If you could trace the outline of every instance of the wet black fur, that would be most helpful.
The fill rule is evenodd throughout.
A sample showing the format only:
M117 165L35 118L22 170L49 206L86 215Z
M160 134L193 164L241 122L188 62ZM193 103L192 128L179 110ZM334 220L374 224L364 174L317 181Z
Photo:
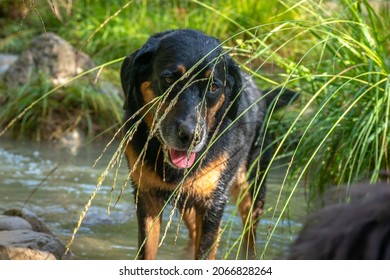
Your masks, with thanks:
M194 197L188 197L184 193L178 207L182 208L186 199L186 207L193 207L200 208L206 213L203 223L204 231L200 251L197 255L201 258L205 256L215 239L226 203L228 195L228 189L233 181L239 167L244 162L248 169L259 155L263 141L262 127L266 113L267 102L265 98L260 98L262 94L250 79L243 74L228 54L223 54L219 41L195 30L176 30L156 34L149 39L142 48L127 57L123 63L121 71L121 81L126 98L124 106L126 120L133 116L145 103L140 92L140 85L147 80L152 82L154 92L161 96L164 92L160 75L160 65L166 65L168 61L173 64L184 64L189 68L204 58L200 65L193 73L197 73L197 70L207 66L212 67L216 61L223 64L224 73L223 90L226 98L216 117L215 125L207 136L207 143L197 155L198 158L207 148L208 150L200 166L195 165L188 177L199 168L212 162L225 151L229 154L229 161L216 189L210 198ZM145 163L153 166L158 156L156 171L161 178L165 177L165 181L177 184L183 179L184 171L164 164L163 154L158 152L160 147L160 140L154 136L149 143L145 159ZM130 144L135 151L140 153L148 139L149 129L146 123L142 120ZM261 205L265 197L265 182L262 186L258 185L253 186L252 193L258 193L254 200ZM160 190L157 185L154 193L140 194L153 196L157 199L168 199L171 193ZM208 145L217 126L219 132L224 131L229 125L233 125L212 146ZM259 169L264 170L268 164L269 154L265 154L256 165L261 165ZM141 117L139 115L126 124L126 131ZM196 94L201 95L208 91L200 85ZM257 167L250 175L250 180L255 180ZM251 109L241 116L242 112L251 106ZM138 189L137 182L132 182L135 189ZM142 207L138 206L138 211L142 211ZM188 93L184 98L190 98ZM197 97L194 103L202 97ZM141 239L146 234L140 234ZM268 144L267 138L264 145ZM139 218L144 214L139 213ZM258 188L262 189L258 192Z
M351 193L348 197L349 203L340 203L328 205L322 209L308 217L302 229L294 243L290 249L289 259L312 260L390 260L390 185L385 183L378 183L374 185L370 185L365 183L349 186ZM337 191L331 194L332 199L341 192L348 187L337 187Z

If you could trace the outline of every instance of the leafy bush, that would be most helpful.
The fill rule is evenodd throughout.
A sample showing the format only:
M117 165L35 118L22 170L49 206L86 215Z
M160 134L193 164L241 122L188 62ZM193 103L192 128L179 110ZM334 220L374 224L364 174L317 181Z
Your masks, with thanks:
M86 81L80 80L75 84L55 88L48 82L46 77L42 75L22 87L7 90L0 113L0 128L5 128L11 123L9 130L12 134L18 137L28 137L38 140L58 140L72 130L77 128L82 131L89 139L102 133L112 132L108 135L113 135L120 125L122 117L121 112L122 100L116 93L104 92L99 88Z

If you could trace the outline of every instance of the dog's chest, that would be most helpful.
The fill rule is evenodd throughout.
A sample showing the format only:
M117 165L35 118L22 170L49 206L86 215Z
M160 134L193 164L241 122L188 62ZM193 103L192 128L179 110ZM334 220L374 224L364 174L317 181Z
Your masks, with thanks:
M189 173L183 172L183 176L173 183L164 179L164 175L160 176L158 173L165 173L163 172L159 172L152 166L146 162L142 162L138 160L138 156L130 146L126 150L126 156L128 160L130 168L131 178L135 188L139 191L145 193L157 194L162 192L169 193L184 193L191 197L204 199L206 198L210 198L218 186L223 175L226 170L228 162L228 154L223 153L213 160Z

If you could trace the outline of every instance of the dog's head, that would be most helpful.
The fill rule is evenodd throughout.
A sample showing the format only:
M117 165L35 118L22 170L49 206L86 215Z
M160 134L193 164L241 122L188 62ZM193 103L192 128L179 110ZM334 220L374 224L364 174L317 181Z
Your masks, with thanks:
M121 74L122 86L126 97L124 107L132 114L139 112L144 118L150 130L154 131L162 145L169 163L176 168L190 168L194 163L197 155L205 146L211 131L214 131L224 116L231 117L235 114L236 97L241 88L241 76L238 68L229 56L224 53L218 40L193 30L176 30L157 34L151 37L143 47L126 57L122 65Z

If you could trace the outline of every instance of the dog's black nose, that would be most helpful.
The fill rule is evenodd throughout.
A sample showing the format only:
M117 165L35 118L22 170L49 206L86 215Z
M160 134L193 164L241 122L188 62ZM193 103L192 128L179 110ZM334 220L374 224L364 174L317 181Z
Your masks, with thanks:
M202 140L202 130L199 125L191 123L185 122L180 122L177 128L177 136L179 139L182 145L186 146L186 148L190 147L191 145L194 146L198 145Z
M179 124L177 134L180 141L185 145L189 145L194 138L195 131L195 127L192 126L184 122Z

